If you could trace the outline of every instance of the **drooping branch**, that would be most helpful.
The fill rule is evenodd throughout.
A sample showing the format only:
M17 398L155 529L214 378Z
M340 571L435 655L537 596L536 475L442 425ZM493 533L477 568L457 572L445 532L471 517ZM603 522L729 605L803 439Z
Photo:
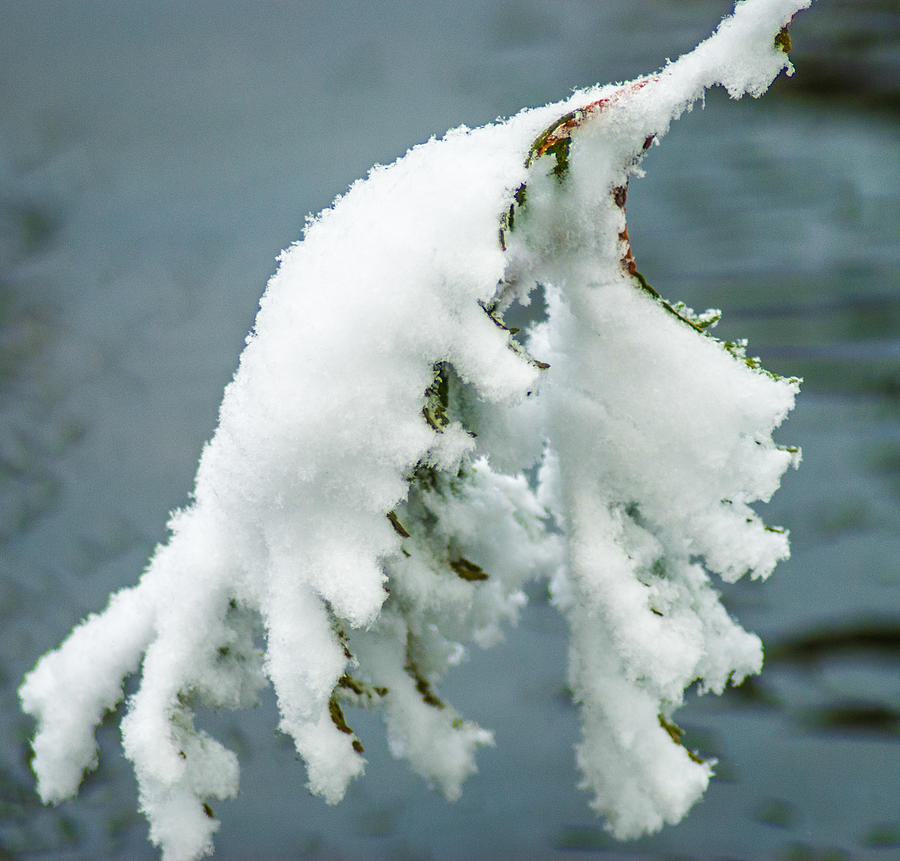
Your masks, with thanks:
M764 525L751 504L769 498L800 451L772 443L771 434L792 407L798 381L763 372L741 343L721 343L705 334L717 317L665 301L638 272L624 217L629 178L650 147L705 89L720 82L733 95L759 95L788 63L786 23L811 0L747 0L698 48L654 74L624 86L598 87L479 130L459 129L372 173L308 225L303 240L283 254L222 405L218 427L201 458L191 504L171 519L169 540L157 548L138 586L121 591L40 662L19 689L24 709L38 719L34 765L45 802L73 795L83 771L96 766L95 725L122 697L122 679L141 668L141 681L123 722L123 747L136 768L142 808L167 859L194 859L210 851L217 824L210 801L237 793L237 757L193 724L196 706L246 707L268 680L275 688L283 729L306 763L310 790L334 804L367 765L347 706L380 708L392 751L453 799L492 735L461 716L439 690L440 681L470 647L496 644L525 602L524 583L543 576L572 631L569 683L581 708L583 736L576 758L595 807L618 838L638 836L682 817L709 782L710 765L684 747L672 716L691 683L715 692L761 668L761 644L727 616L709 579L767 575L788 550L786 531ZM542 285L549 317L524 333L506 326L503 315L513 302L526 303ZM523 475L537 464L537 488Z

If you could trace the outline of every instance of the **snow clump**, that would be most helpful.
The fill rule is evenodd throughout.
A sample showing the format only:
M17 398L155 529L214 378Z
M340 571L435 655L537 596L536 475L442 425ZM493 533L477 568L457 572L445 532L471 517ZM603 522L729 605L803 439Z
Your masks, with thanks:
M628 839L678 821L705 790L713 765L683 746L672 716L690 685L716 692L761 669L761 643L728 616L710 578L766 577L788 553L787 532L763 524L751 504L768 500L800 453L774 444L771 434L792 408L799 381L766 373L738 346L709 336L715 317L663 301L637 271L625 225L626 188L647 149L712 85L758 97L790 63L776 35L809 0L743 0L705 43L655 74L627 84L577 90L567 99L482 128L459 128L419 146L388 167L378 167L307 224L303 239L283 253L222 404L217 430L203 451L190 504L176 514L137 586L121 590L36 665L19 690L24 709L37 718L34 767L44 802L67 799L97 762L94 727L123 696L123 678L141 672L122 724L124 750L134 766L151 837L167 859L194 859L210 852L217 823L209 802L238 792L236 755L193 724L196 706L249 707L267 682L276 690L281 723L306 765L309 790L334 804L366 766L363 746L344 714L349 705L381 708L392 752L453 800L492 733L467 720L439 695L438 682L471 643L489 647L518 619L526 581L544 577L571 627L569 683L579 706L584 735L576 753L583 785L616 838ZM503 315L513 303L529 303L540 285L548 318L522 334L506 328ZM523 476L537 465L536 488Z

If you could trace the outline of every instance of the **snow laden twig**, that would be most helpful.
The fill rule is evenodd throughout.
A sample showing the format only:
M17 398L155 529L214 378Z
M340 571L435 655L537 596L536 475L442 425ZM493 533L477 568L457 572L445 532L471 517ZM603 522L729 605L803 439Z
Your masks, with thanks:
M97 765L93 728L122 697L122 679L140 668L141 680L122 723L124 749L134 766L151 837L167 859L193 859L211 851L216 822L211 802L237 793L236 755L195 726L195 708L251 706L267 680L275 687L282 723L305 763L310 791L335 804L367 763L348 706L380 708L392 751L452 800L492 734L460 715L440 693L439 681L470 644L492 646L518 617L525 581L544 576L571 627L570 680L584 729L576 755L584 786L615 837L630 838L679 820L706 788L713 766L684 747L672 716L690 685L717 692L761 668L761 644L725 613L709 577L767 576L788 553L787 532L763 524L750 505L769 498L800 453L774 444L771 435L792 407L799 381L764 372L738 345L721 343L707 333L719 315L665 302L637 271L624 220L628 183L649 147L711 85L757 96L786 68L787 22L811 0L746 0L696 49L658 72L629 84L578 90L568 99L477 130L461 128L413 149L391 166L377 168L306 226L304 239L283 253L221 408L218 427L203 452L190 505L172 516L169 541L157 549L138 585L114 594L107 609L79 624L60 648L42 658L20 688L23 707L38 720L33 762L42 799L54 803L75 793L83 773ZM540 284L548 318L525 334L507 328L503 316L514 302L527 305ZM536 490L522 475L539 463Z

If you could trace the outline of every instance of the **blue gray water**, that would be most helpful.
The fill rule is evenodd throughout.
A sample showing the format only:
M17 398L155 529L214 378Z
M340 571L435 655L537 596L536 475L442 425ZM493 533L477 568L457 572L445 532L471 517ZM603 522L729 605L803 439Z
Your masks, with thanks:
M306 213L319 210L375 162L389 162L412 144L461 123L473 126L565 95L571 87L633 77L692 47L730 6L718 0L456 0L452 3L273 1L0 0L0 857L38 859L153 858L113 718L101 728L102 764L75 800L50 809L39 806L27 761L31 722L19 712L15 692L23 673L115 588L135 582L172 509L184 503L201 449L279 250L297 238ZM368 772L336 809L306 795L303 768L279 734L271 697L253 712L207 717L242 759L240 798L218 806L217 858L399 859L728 858L889 858L900 848L900 295L898 287L898 16L892 0L821 0L792 27L798 73L760 101L730 102L719 93L674 126L629 192L629 226L641 271L669 298L725 309L722 334L747 338L769 368L807 380L796 412L779 435L803 446L804 462L767 507L766 520L791 527L794 554L768 581L727 589L728 607L768 644L764 675L721 698L694 699L679 715L691 745L719 758L718 778L685 823L628 846L608 840L575 784L576 717L565 692L565 629L539 590L504 646L478 653L443 688L465 714L496 730L497 748L484 751L459 803L447 804L387 754L377 717L353 715L370 760Z

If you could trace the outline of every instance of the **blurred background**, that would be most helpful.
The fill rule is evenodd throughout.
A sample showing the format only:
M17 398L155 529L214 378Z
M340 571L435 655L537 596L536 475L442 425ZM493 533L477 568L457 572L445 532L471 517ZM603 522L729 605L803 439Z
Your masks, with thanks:
M39 805L28 763L31 722L17 708L20 677L85 614L103 608L109 591L135 583L172 509L186 502L198 457L279 250L297 238L307 214L323 208L375 162L389 163L408 147L459 124L475 126L566 95L572 87L635 77L692 48L731 7L727 0L461 0L447 3L322 0L70 0L0 1L0 857L39 859L153 859L130 768L119 750L118 713L100 728L101 764L77 799L52 809ZM217 806L219 859L465 859L674 858L883 859L900 853L900 294L898 286L898 10L894 0L820 0L792 25L794 79L780 79L760 102L712 93L651 152L629 195L629 227L640 270L669 299L725 310L719 337L746 337L767 368L806 378L798 406L778 438L803 447L804 461L763 513L767 522L791 528L794 555L765 583L741 583L725 591L728 607L768 648L763 675L721 697L694 698L678 715L690 746L721 761L707 795L682 824L630 845L614 844L590 810L572 762L578 722L565 688L566 631L540 586L507 643L471 657L441 688L465 715L496 731L497 748L484 750L460 801L449 805L389 756L377 716L352 715L371 765L335 809L306 794L304 768L280 734L271 695L253 712L208 716L207 724L241 756L241 795Z

